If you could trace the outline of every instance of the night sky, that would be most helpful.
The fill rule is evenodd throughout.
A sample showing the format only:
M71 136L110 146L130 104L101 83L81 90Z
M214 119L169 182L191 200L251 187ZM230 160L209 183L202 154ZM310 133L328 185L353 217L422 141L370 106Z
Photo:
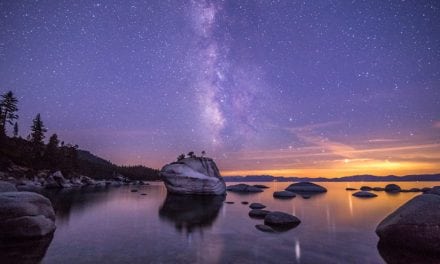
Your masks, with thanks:
M265 174L291 176L340 176L357 174L396 175L440 172L440 1L410 1L360 0L346 1L115 1L20 1L0 0L0 92L13 91L19 99L20 134L26 138L33 118L40 112L49 134L57 133L62 141L75 144L117 164L142 164L156 168L174 160L181 153L205 151L217 161L223 175Z

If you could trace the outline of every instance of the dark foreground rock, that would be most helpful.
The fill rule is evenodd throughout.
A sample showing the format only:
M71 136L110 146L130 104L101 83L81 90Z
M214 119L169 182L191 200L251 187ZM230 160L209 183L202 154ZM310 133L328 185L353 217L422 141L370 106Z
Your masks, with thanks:
M254 226L259 230L263 232L267 232L272 233L276 231L269 226L261 224L257 224L257 225Z
M385 186L385 192L393 193L400 192L401 190L400 186L399 186L395 184L389 184Z
M440 195L440 186L435 186L433 187L429 190L426 192L424 193L428 194L431 194Z
M249 211L249 216L253 218L265 218L266 215L270 213L270 211L259 209L251 209L253 210Z
M423 251L410 249L397 245L393 245L382 242L384 241L379 241L377 247L380 255L386 263L391 264L406 264L410 263L419 264L440 264L440 253Z
M440 196L432 194L424 194L415 197L400 207L395 211L386 217L376 228L376 232L380 239L381 243L419 251L424 251L429 252L440 253Z
M271 228L282 229L288 229L293 228L299 225L302 222L295 216L282 212L275 211L273 212L269 212L264 219L264 224L273 227Z
M4 192L0 194L0 237L5 238L31 238L42 237L53 233L56 227L55 224L55 214L50 200L39 194L32 192Z
M297 192L303 192L318 193L327 192L327 190L325 187L309 182L297 182L299 183L294 183L290 185L285 189L286 191Z
M252 203L248 206L252 209L264 209L266 206L260 203Z
M262 192L264 191L260 188L253 186L245 184L237 184L235 185L231 185L227 187L227 190L232 192L245 193L249 193Z
M370 198L377 197L377 195L373 193L366 191L359 191L357 192L352 194L352 196L363 198Z
M209 158L199 157L190 157L192 158L187 158L165 165L161 170L160 174L169 193L180 194L212 195L223 195L226 191L226 186L217 166L213 160Z
M35 264L40 263L44 257L49 246L53 238L53 234L52 234L39 238L25 238L17 239L17 238L0 239L0 263L5 264L14 264L18 263L23 264Z
M273 193L273 196L274 198L287 199L296 197L295 193L288 191L277 191Z

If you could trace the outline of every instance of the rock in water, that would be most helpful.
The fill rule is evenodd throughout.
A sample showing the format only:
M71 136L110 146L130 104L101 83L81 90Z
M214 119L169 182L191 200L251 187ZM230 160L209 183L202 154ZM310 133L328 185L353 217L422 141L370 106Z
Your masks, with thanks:
M376 231L381 243L419 251L440 253L440 195L424 194L415 197L389 215L377 226Z
M327 192L327 189L322 186L309 182L297 182L299 183L294 183L290 185L285 189L286 191L295 192L317 192L315 193Z
M273 197L275 198L279 198L284 199L292 198L296 197L295 193L288 191L276 191L273 193Z
M253 186L252 186L245 184L237 184L235 185L231 185L227 187L227 190L232 192L245 193L251 193L262 192L264 191L260 188Z
M51 203L48 199L41 195L33 192L5 192L0 194L0 237L17 238L27 238L42 237L52 233L55 229L55 214Z
M276 212L271 212L266 215L264 220L264 224L279 229L289 229L295 227L301 223L301 221L295 216L282 212L274 211Z
M399 186L395 184L389 184L385 186L385 192L389 192L393 193L400 192L401 190L400 186Z
M162 169L160 173L163 179L168 192L178 194L216 195L223 195L226 191L226 186L215 163L212 159L203 157L190 157L165 165Z
M352 196L364 198L370 198L377 197L377 195L373 193L366 191L359 191L357 192L352 194Z
M264 209L266 206L260 203L252 203L248 206L252 209Z
M254 226L259 230L265 232L269 232L271 233L276 232L269 226L261 224L258 224Z

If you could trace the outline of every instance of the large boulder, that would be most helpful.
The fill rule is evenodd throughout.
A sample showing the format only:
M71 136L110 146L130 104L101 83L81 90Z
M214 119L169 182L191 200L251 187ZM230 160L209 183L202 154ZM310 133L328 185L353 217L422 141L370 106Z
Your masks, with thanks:
M395 211L386 217L376 228L376 232L380 239L381 243L406 248L423 251L440 253L440 196L432 194L424 194L415 197L400 207Z
M232 192L245 193L251 193L262 192L264 191L260 188L246 184L234 184L236 185L231 185L227 187L227 190Z
M327 190L325 187L309 182L298 182L290 185L285 189L287 191L299 193L303 192L310 193L318 193L327 192Z
M4 192L0 194L0 237L21 238L30 238L41 237L53 233L55 229L55 214L50 200L39 194L32 192Z
M215 163L212 159L203 157L190 157L165 165L161 170L160 174L164 181L166 187L169 193L182 194L213 195L223 195L226 191L226 185Z
M0 181L0 193L5 192L12 192L17 191L16 186L8 182L2 181Z

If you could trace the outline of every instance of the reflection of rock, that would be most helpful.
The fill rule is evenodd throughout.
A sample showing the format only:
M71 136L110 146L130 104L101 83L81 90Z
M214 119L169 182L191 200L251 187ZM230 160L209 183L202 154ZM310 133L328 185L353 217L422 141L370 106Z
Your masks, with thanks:
M16 239L0 240L0 259L1 263L6 264L11 263L20 263L27 264L40 263L45 255L48 248L53 238L53 235L49 235L42 238L32 239Z
M0 237L21 238L41 237L52 233L55 229L55 214L50 200L39 194L31 192L4 192L0 194Z
M194 229L207 227L212 225L215 220L216 219L225 199L225 196L216 196L178 195L168 194L162 206L159 211L159 216L162 218L173 222L178 230L187 230L188 233L192 232Z
M440 253L440 195L424 194L415 197L400 207L395 211L389 215L377 226L376 231L382 243L411 249Z
M440 263L440 254L438 253L427 252L407 249L402 247L398 245L390 245L380 240L377 246L379 252L381 256L385 261L386 263L393 264L421 263L426 264L436 264Z
M297 192L295 193L302 192L312 193L314 192L319 193L323 192L327 192L327 190L325 187L309 182L298 182L290 185L285 189L286 191Z
M198 157L200 158L185 158L179 161L168 164L163 167L160 173L163 179L169 193L184 194L217 195L223 195L226 191L226 185L214 161L208 158Z

